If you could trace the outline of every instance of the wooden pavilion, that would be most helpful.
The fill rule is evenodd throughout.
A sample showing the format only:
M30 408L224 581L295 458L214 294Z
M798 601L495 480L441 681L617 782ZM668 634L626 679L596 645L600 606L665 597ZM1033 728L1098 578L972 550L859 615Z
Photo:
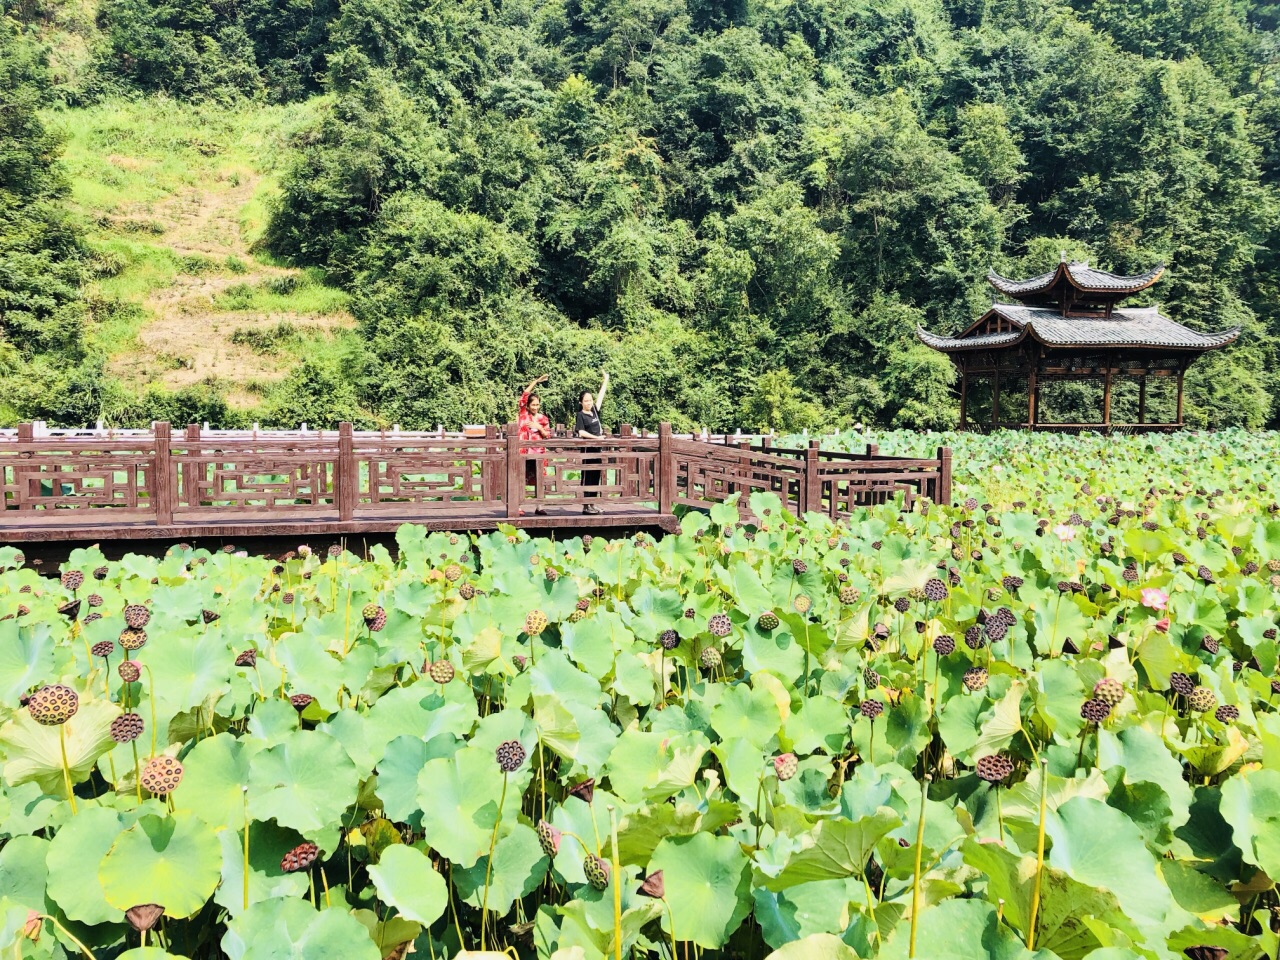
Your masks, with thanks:
M1188 366L1205 352L1233 342L1239 334L1239 327L1202 335L1162 315L1158 307L1119 307L1121 301L1154 285L1165 271L1162 264L1134 277L1117 275L1064 257L1053 271L1019 282L990 272L987 279L1002 297L1014 302L997 302L971 326L952 338L917 329L923 343L949 356L960 372L960 429L1020 428L1038 430L1128 432L1176 429L1183 424L1183 380ZM1073 382L1101 385L1100 418L1087 422L1055 422L1044 417L1042 389ZM1164 415L1151 422L1148 416L1148 383L1167 394L1157 402ZM1117 395L1121 393L1127 417L1112 419ZM1172 383L1176 383L1176 399L1167 396ZM1073 404L1078 410L1083 394L1077 393Z

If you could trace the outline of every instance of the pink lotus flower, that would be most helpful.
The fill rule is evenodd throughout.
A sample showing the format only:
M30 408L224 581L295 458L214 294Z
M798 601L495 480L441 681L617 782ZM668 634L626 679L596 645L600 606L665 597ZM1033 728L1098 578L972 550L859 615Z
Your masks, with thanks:
M1141 592L1141 599L1143 605L1153 610L1159 611L1163 611L1167 609L1169 599L1169 595L1165 592L1157 588L1144 588Z
M1171 622L1169 618L1165 617L1155 623L1155 628L1158 632L1167 633L1170 627Z
M1075 528L1066 524L1059 524L1053 528L1054 534L1063 542L1069 542L1074 540L1075 536Z

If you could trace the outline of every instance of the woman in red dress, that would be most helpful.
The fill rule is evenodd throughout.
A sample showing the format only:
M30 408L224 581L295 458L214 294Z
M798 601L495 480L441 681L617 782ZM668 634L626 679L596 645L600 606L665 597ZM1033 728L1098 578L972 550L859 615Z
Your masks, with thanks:
M520 396L518 410L518 438L522 441L532 441L551 438L550 422L546 415L542 413L540 397L533 392L534 388L548 379L548 375L543 375L529 383ZM527 486L536 487L537 473L537 460L530 459L525 461L525 481ZM547 452L544 446L522 446L520 450L522 455L539 455ZM539 503L533 512L537 515L545 515L545 510Z

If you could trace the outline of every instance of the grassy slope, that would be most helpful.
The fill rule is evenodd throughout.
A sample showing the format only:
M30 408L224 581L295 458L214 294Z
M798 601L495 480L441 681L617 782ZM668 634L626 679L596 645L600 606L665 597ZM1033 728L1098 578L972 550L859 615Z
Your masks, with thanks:
M319 109L319 100L285 107L248 104L233 107L185 104L162 98L109 101L89 108L57 111L48 118L67 133L65 160L71 179L73 205L84 214L99 267L89 295L117 299L130 307L102 313L90 336L111 358L111 370L137 388L157 382L170 389L210 381L238 408L252 408L272 381L281 378L302 355L328 349L351 323L344 293L325 284L319 271L287 270L256 249L287 138Z

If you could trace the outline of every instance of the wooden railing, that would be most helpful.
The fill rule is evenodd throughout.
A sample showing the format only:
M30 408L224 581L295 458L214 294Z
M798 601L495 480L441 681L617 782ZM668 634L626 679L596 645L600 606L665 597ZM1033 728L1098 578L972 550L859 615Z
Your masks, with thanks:
M470 428L464 432L355 431L348 422L330 431L205 431L195 424L177 433L165 422L148 431L43 433L28 423L0 434L0 539L177 536L316 531L340 533L390 529L407 520L442 528L475 529L512 521L527 526L576 526L654 523L671 527L675 506L705 507L739 493L742 515L749 516L752 491L774 491L792 513L814 512L841 519L859 508L893 501L899 494L908 508L919 496L944 503L950 500L950 450L941 447L935 460L883 457L872 447L861 455L821 451L816 440L800 450L773 447L768 438L707 440L675 435L666 423L655 433L623 431L598 441L561 434L533 445L519 439L515 424ZM602 511L584 518L583 506Z

